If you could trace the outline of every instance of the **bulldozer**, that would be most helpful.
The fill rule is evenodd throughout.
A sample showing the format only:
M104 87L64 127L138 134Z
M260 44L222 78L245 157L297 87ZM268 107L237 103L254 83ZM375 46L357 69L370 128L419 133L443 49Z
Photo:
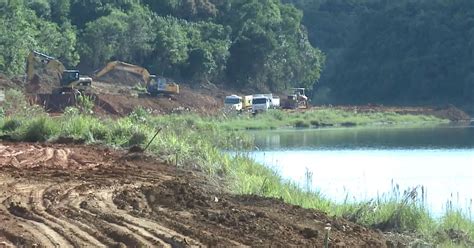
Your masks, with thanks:
M61 94L69 92L81 92L88 91L91 87L92 82L92 78L85 76L81 76L79 70L66 70L65 66L58 60L50 56L36 51L32 51L27 58L26 69L26 80L31 84L39 84L38 74L48 74L54 77L59 79L59 84L54 86L52 90L52 94Z
M288 94L287 95L287 99L285 99L283 106L284 108L289 109L308 108L308 98L305 94L305 88L292 88Z
M173 82L168 82L168 80L162 77L158 77L155 75L150 74L148 70L142 67L124 62L120 61L111 61L103 68L96 73L94 77L97 78L101 77L113 70L116 70L128 72L141 76L143 80L146 85L147 94L155 96L160 94L167 95L172 95L179 94L179 85Z

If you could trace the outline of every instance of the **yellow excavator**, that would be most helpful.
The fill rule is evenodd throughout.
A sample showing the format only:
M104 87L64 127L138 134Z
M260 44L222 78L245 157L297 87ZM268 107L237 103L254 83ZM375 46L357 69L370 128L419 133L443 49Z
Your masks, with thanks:
M35 76L39 76L36 74L52 74L59 79L59 86L54 89L52 93L58 93L71 92L76 90L81 91L85 91L90 89L92 82L92 78L84 76L81 76L79 70L66 70L65 66L58 60L50 56L36 51L32 51L27 58L26 68L27 80L30 84L35 81Z
M148 94L153 95L160 95L158 94L170 95L179 94L179 85L175 83L171 82L164 78L153 75L148 72L148 70L142 67L120 61L114 61L108 63L105 67L100 70L95 74L95 78L98 78L102 76L113 70L116 70L128 72L141 76L146 85L146 89Z

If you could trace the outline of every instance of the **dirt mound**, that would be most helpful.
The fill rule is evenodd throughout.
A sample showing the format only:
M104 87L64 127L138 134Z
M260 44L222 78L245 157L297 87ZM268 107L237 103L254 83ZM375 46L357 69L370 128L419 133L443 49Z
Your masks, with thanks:
M45 72L35 74L30 82L26 82L25 87L25 92L28 94L48 94L52 92L52 91L60 86L60 79L61 75L57 72L53 71L43 71Z
M129 86L133 87L137 85L145 85L146 82L145 82L143 77L139 75L134 74L124 71L113 70L98 78L94 81L99 81L114 85Z
M161 114L185 112L194 112L202 114L212 114L217 112L223 107L223 100L211 94L191 88L185 85L180 85L180 94L168 97L162 96L158 96L156 97L143 95L139 97L133 97L131 93L130 94L131 89L122 89L123 93L105 94L100 94L96 95L96 107L95 112L99 113L117 115L127 115L139 106L150 110L156 114Z
M443 107L434 109L433 111L433 115L439 117L448 119L452 121L458 121L456 122L463 121L470 121L471 117L465 112L459 109L452 105L450 105Z
M286 204L277 199L270 199L253 196L236 196L217 189L197 172L180 170L157 162L157 158L146 156L132 156L124 151L115 151L104 148L79 145L39 145L20 143L4 143L1 148L1 160L0 175L0 245L26 247L141 247L234 246L303 246L322 247L327 227L331 226L329 247L385 247L386 242L382 234L340 219L332 218L323 213ZM11 166L15 157L22 166Z

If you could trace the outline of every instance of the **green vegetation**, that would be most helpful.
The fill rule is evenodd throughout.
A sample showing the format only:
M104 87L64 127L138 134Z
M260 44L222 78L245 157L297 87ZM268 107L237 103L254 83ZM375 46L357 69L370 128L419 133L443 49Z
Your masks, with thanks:
M69 67L79 66L90 72L115 59L142 65L154 73L194 84L212 83L237 88L278 91L293 86L306 86L316 102L336 103L435 104L472 105L474 101L474 63L472 59L474 48L474 3L470 0L401 0L397 1L377 0L231 0L227 1L213 0L22 0L14 1L0 0L0 71L10 76L22 74L24 70L24 59L30 50L38 50L58 58Z
M37 50L58 58L68 67L78 66L91 71L103 66L111 60L120 60L148 67L150 72L194 84L211 83L229 86L236 88L243 87L277 90L292 86L303 86L310 87L318 80L324 61L323 53L309 43L305 29L301 24L303 13L291 5L282 3L278 0L259 1L255 0L232 0L228 1L206 0L179 1L173 0L125 0L121 1L109 0L20 0L14 1L0 0L0 71L10 76L24 73L24 61L30 50Z
M314 100L338 103L434 104L444 104L448 103L473 106L474 98L473 50L474 20L474 2L470 0L399 0L395 1L375 0L284 0L283 2L293 3L304 12L303 24L308 28L310 42L321 49L326 55L326 64L317 88Z
M333 108L320 108L312 110L299 112L289 112L278 110L271 110L265 113L258 114L254 116L249 114L244 114L230 117L219 122L219 125L228 130L238 130L249 129L253 130L262 129L272 129L288 127L307 128L312 127L347 126L390 125L413 125L446 123L450 121L442 119L433 116L401 114L386 112L360 113Z
M225 179L229 190L239 194L255 194L270 197L280 198L287 202L307 208L315 208L336 216L341 216L367 226L379 228L386 231L403 232L410 232L434 244L441 244L446 247L469 246L474 240L474 222L461 210L449 208L443 218L436 220L431 217L424 203L424 190L420 188L411 189L402 193L396 184L392 193L364 203L345 202L340 204L332 202L319 193L311 190L312 175L308 172L306 176L306 187L284 180L276 171L250 160L243 152L233 156L223 153L222 149L239 150L251 147L253 143L250 137L238 131L228 130L224 124L227 120L214 117L202 117L192 114L180 115L153 116L145 109L139 108L128 116L114 120L106 118L100 119L74 108L69 108L61 117L50 117L37 109L21 108L17 109L12 105L6 104L5 112L10 114L0 119L0 130L2 137L20 141L38 141L53 140L59 137L70 137L89 143L97 143L120 148L125 148L136 145L145 146L158 129L162 130L149 147L149 152L164 158L169 164L191 168L198 168L208 175L210 180ZM22 97L14 91L8 91L7 99L20 103ZM282 112L270 112L268 116L279 116Z

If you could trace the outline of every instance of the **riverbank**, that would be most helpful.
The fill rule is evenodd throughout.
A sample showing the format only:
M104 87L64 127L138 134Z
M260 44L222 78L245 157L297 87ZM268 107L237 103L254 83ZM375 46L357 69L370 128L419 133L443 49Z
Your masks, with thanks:
M417 125L430 125L445 124L451 121L448 116L438 116L430 115L430 111L425 114L421 111L415 114L414 112L398 113L394 110L389 108L384 109L380 108L372 111L366 111L366 109L334 107L319 107L306 110L297 110L293 111L279 110L272 110L254 115L246 113L240 114L234 114L218 123L227 130L258 130L284 128L292 127L299 128L343 127L365 126L404 125L416 126Z
M117 119L99 118L82 113L78 109L70 108L61 116L50 117L40 109L21 107L9 113L15 113L0 120L3 140L38 142L57 140L69 143L97 144L119 149L138 147L144 148L159 129L158 137L149 144L147 152L156 156L164 163L180 168L192 169L204 174L213 187L218 187L225 191L240 195L256 195L281 199L285 202L308 208L318 209L332 216L342 217L370 228L380 229L387 232L403 233L410 232L423 239L405 239L400 242L425 242L448 245L455 244L470 246L474 239L474 223L460 210L453 209L439 220L434 220L420 204L419 198L413 198L411 194L395 194L386 198L376 199L372 202L355 204L351 203L336 204L326 199L316 192L307 191L292 182L284 181L278 173L243 156L231 157L222 153L222 149L239 150L253 146L252 139L239 131L230 131L224 126L230 119L211 117L202 117L194 114L155 116L143 109L136 109L129 116ZM345 226L337 226L337 220L332 228L343 230ZM324 228L317 232L324 234ZM274 113L267 113L273 118Z

